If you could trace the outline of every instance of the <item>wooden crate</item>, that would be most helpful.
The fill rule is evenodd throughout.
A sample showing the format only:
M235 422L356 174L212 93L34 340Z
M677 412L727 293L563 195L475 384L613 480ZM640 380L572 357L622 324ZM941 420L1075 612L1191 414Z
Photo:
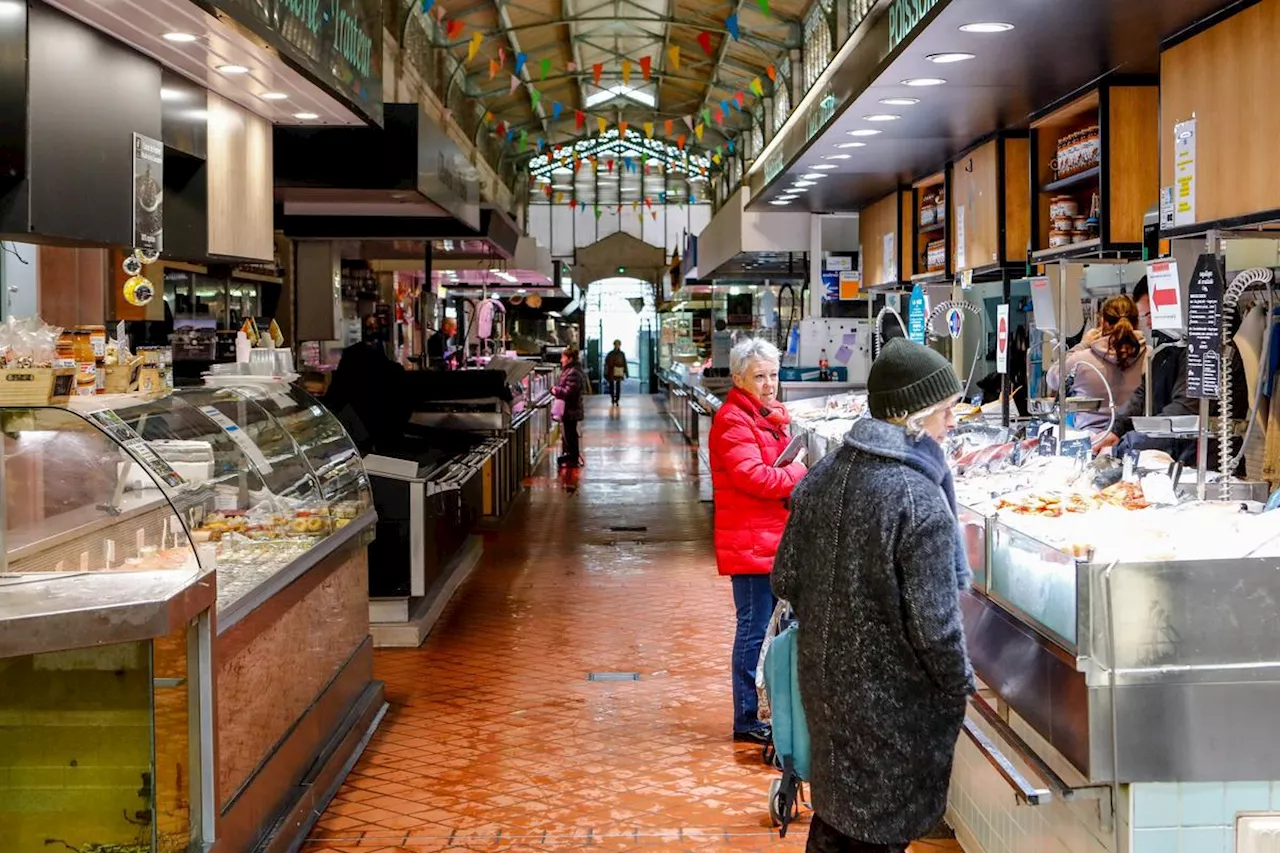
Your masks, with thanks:
M52 403L65 403L73 392L75 383L75 368L13 368L0 370L0 406L40 406Z
M103 394L119 394L128 393L137 389L142 361L141 356L137 356L125 363L105 366L105 378Z

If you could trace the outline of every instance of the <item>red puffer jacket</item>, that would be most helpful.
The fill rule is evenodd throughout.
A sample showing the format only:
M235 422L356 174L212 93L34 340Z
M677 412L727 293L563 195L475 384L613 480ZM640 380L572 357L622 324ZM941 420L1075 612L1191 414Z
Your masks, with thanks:
M789 511L786 501L807 470L802 463L795 462L783 468L774 468L773 464L789 444L789 416L782 405L767 408L754 396L736 388L731 390L713 422L709 438L709 453L713 485L715 517L715 548L719 573L723 575L766 574L771 572L777 548L788 518Z

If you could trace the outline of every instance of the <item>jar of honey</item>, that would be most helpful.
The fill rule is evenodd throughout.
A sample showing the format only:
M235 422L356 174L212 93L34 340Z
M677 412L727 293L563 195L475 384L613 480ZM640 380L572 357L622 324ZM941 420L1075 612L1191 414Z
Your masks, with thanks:
M72 349L76 370L76 386L75 393L79 396L90 396L96 394L98 386L97 371L98 365L93 346L91 332L86 329L78 329L72 333Z
M76 364L74 344L75 342L73 332L65 331L59 336L56 346L53 368L74 368Z
M105 361L107 350L107 330L105 325L82 325L77 327L76 332L84 331L88 333L95 361L95 393L103 393L105 389Z

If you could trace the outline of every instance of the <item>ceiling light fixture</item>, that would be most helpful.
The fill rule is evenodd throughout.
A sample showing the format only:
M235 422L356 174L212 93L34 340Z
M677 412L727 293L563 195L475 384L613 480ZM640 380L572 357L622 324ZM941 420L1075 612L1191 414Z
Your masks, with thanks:
M789 194L799 194L809 192L809 185L803 186L794 185L785 191Z
M920 99L908 97L894 97L879 100L880 104L888 106L912 106L920 103Z
M852 155L846 154L833 154L829 155L823 155L823 159L828 160L846 160L851 159Z
M771 205L779 206L783 206L791 204L790 200L777 199L770 202Z
M875 114L864 116L864 120L874 122L886 122L899 120L902 117L892 114Z
M986 34L1006 32L1014 29L1014 24L999 22L978 22L963 25L959 27L960 31L968 33L982 34Z
M848 149L866 147L867 143L863 142L844 142L836 145L835 147L839 149Z
M248 73L249 69L245 66L234 64L227 64L218 66L217 70L224 74L231 75L239 75Z
M817 164L810 166L811 169L819 171L827 171L834 170L839 167L835 164L831 164Z
M960 52L946 52L942 53L926 55L926 59L937 64L948 64L970 60L975 58L975 54Z
M261 99L272 101L284 100L288 98L287 93L277 92L265 92L260 95Z
M165 40L176 43L189 43L197 40L197 36L193 34L185 32L169 32L162 35Z
M307 112L302 112L294 114L294 118L301 120L313 120L319 118L318 114Z
M856 130L848 131L847 135L855 137L867 137L877 135L881 133L881 131L876 129L858 129Z
M802 179L806 181L813 181L825 178L826 175L818 173L809 173L802 175Z
M805 180L800 180L793 182L792 186L796 188L808 188L816 185L814 182Z
M946 80L939 78L913 78L901 81L902 85L913 87L928 87L944 85Z

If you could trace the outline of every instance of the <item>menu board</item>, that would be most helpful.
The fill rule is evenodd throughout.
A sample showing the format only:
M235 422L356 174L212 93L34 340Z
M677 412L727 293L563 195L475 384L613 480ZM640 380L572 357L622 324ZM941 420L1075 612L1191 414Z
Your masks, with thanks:
M1190 398L1213 399L1218 398L1221 380L1222 308L1224 277L1216 256L1211 254L1201 254L1191 277L1187 305L1188 348L1187 353L1187 393Z

